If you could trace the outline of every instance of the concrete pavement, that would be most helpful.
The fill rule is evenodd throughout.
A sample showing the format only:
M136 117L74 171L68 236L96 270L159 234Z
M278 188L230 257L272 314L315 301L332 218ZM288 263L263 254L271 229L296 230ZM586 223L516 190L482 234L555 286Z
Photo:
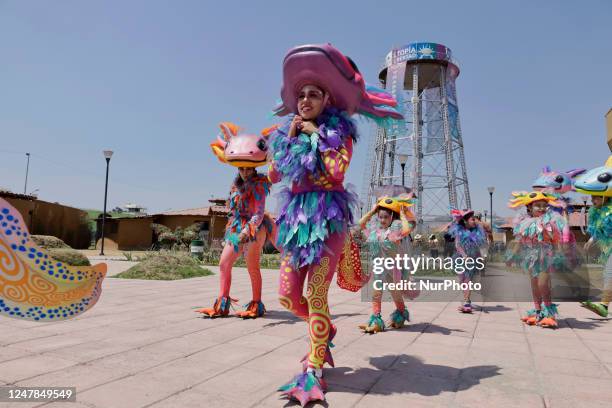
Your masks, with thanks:
M46 407L98 408L129 407L281 407L298 405L279 398L275 389L300 370L299 358L307 351L306 325L281 308L276 298L276 271L264 270L264 301L269 311L265 318L245 321L234 318L203 320L193 312L193 308L211 305L218 291L218 276L166 282L107 279L98 306L72 321L39 324L4 318L0 318L0 383L24 386L77 386L77 403L48 403ZM373 335L364 335L355 327L369 317L370 304L361 302L359 295L340 290L334 283L330 291L330 307L339 330L333 351L337 367L324 372L331 389L327 395L327 405L335 407L560 407L612 407L612 322L598 317L574 304L561 304L560 328L556 331L524 326L518 319L529 303L486 304L472 315L458 314L455 302L412 302L409 306L413 320L407 328ZM245 304L250 298L248 276L244 268L235 268L232 295ZM0 407L34 407L42 403L0 403ZM382 311L386 315L392 311L392 304L384 303Z

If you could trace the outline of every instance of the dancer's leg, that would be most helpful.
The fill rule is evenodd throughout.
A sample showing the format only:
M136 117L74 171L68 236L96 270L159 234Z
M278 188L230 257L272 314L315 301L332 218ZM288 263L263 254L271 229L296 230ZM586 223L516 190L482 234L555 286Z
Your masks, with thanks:
M305 279L307 275L307 267L297 269L291 264L289 255L283 255L280 270L279 295L279 302L287 309L297 316L308 322L308 307L307 300L303 295L303 288Z
M262 228L258 233L255 241L248 243L246 250L246 263L252 286L252 300L257 302L261 300L262 284L260 265L260 261L262 250L266 240L266 231Z
M308 366L314 368L318 369L322 367L324 362L325 353L328 346L328 339L331 327L331 320L328 305L328 290L339 261L342 251L346 236L346 233L332 233L325 242L326 249L321 258L319 265L311 265L308 270L308 279L307 296L309 311L309 321L310 351L308 359Z
M220 269L220 297L229 297L231 284L232 274L232 268L235 262L239 257L242 250L240 247L238 252L234 251L234 246L230 243L225 245L221 254L219 267Z

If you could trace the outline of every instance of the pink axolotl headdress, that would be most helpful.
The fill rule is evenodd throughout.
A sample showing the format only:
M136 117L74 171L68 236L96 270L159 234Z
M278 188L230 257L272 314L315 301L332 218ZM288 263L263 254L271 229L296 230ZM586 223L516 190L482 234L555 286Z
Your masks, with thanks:
M582 168L572 170L565 172L560 172L552 171L549 166L545 166L542 170L542 172L538 178L533 182L532 186L534 190L562 194L570 191L574 191L574 186L575 178L587 170Z
M241 133L241 128L234 124L229 122L224 122L219 125L221 129L221 133L214 142L210 144L213 152L222 163L226 163L238 167L257 167L267 163L268 137L276 127L276 126L262 130L261 135Z

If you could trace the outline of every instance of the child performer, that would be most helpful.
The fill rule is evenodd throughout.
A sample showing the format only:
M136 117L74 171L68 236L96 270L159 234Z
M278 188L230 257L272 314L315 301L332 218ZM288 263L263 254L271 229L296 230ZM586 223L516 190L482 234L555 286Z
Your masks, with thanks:
M454 238L455 246L455 257L464 259L463 265L464 271L458 275L460 283L464 283L469 284L473 279L478 263L476 262L477 258L482 258L482 249L487 245L487 234L482 224L477 221L472 210L451 210L454 221L447 232ZM464 300L462 305L457 309L463 313L472 313L471 291L467 288L464 292Z
M610 156L605 165L589 171L576 182L576 190L591 195L593 206L589 209L588 218L588 231L591 237L585 245L586 252L596 243L601 248L601 255L599 260L604 266L604 283L602 299L600 303L595 303L588 301L582 303L583 306L603 317L607 317L609 304L612 299L612 156Z
M397 197L381 197L374 206L359 222L360 230L365 233L366 241L369 251L370 258L394 258L398 255L408 254L410 250L410 242L408 237L415 225L415 217L408 207L413 205L413 201L407 198ZM372 300L372 313L367 324L358 326L367 333L376 333L385 330L385 324L381 317L381 307L383 291L374 289ZM390 315L390 319L387 324L393 328L401 328L409 318L409 312L406 308L403 297L404 290L392 290L391 295L397 309ZM398 283L409 278L409 271L395 268L390 271L384 271L381 281ZM375 214L377 215L377 221L370 221Z
M557 305L552 303L551 286L551 274L566 267L567 260L564 254L564 245L570 242L569 226L565 218L558 211L554 211L552 207L560 208L564 205L553 195L537 191L513 193L514 198L509 203L510 208L526 207L526 213L518 216L514 221L514 234L516 242L515 250L508 252L506 259L508 265L517 265L525 271L530 274L534 309L529 310L522 320L529 325L538 324L542 327L557 328Z

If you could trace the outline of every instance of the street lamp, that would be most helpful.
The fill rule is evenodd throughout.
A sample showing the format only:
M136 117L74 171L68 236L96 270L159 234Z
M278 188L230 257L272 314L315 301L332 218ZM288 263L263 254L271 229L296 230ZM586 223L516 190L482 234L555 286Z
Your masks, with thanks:
M587 227L588 223L588 218L587 220L588 214L587 214L588 212L587 203L589 199L589 196L585 195L581 196L581 198L583 200L584 208L584 224L585 228Z
M590 196L584 195L580 197L583 201L584 207L584 228L581 229L583 235L586 235L585 230L587 228L588 222L587 202ZM588 265L588 261L589 255L588 251L585 251L585 260Z
M495 186L491 186L486 189L488 190L490 197L490 212L491 228L491 232L493 232L493 194L495 190Z
M101 250L100 255L103 256L104 254L105 226L106 213L107 203L108 178L109 172L109 166L110 160L114 152L110 150L104 150L103 152L106 162L106 175L105 188L104 203L102 219L102 223L101 246Z
M409 155L405 154L396 154L398 160L400 164L402 172L402 186L405 186L405 166L408 160Z
M26 154L27 158L26 173L25 178L24 191L24 195L26 195L28 178L29 166L30 158L30 154L28 151Z

